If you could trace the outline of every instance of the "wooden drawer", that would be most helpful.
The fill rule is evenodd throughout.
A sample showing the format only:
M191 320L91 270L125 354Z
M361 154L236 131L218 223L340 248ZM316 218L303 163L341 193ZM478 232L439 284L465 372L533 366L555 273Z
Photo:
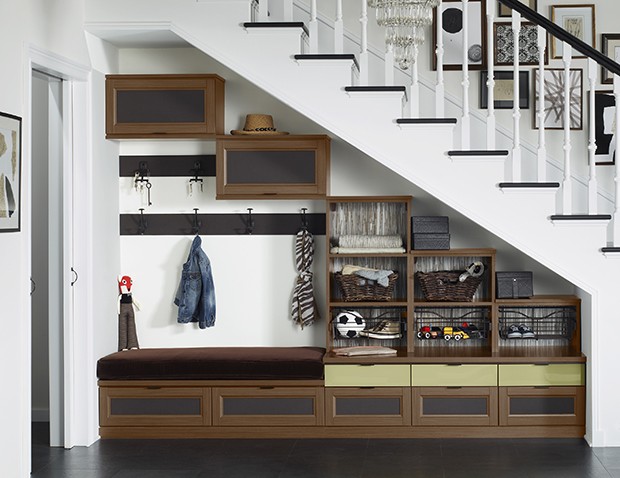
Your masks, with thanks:
M506 365L499 365L499 386L581 386L585 385L585 364L508 364Z
M485 386L483 387L497 386L497 365L491 364L462 365L458 364L452 365L444 364L431 364L427 365L411 365L411 385L424 387L435 386L441 386L445 387L452 386Z
M171 388L151 387L113 388L100 387L100 426L202 426L211 424L210 413L210 388Z
M323 387L314 387L217 387L212 389L213 415L213 425L220 426L314 426L323 424Z
M370 388L326 388L326 425L331 426L404 426L411 425L411 388L386 387L378 388L368 387Z
M499 422L501 426L521 425L542 426L575 425L585 425L585 387L499 387Z
M395 387L401 387L410 386L410 365L406 364L388 364L384 365L370 364L357 364L353 365L325 365L325 386L328 387Z
M413 387L413 425L426 426L496 426L498 422L497 387Z

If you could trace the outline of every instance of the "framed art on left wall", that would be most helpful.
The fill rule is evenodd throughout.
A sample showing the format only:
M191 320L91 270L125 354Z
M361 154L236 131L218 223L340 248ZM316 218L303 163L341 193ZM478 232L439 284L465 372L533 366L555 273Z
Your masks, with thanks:
M7 113L0 112L0 232L16 232L20 230L21 210L20 200L21 196L21 118Z

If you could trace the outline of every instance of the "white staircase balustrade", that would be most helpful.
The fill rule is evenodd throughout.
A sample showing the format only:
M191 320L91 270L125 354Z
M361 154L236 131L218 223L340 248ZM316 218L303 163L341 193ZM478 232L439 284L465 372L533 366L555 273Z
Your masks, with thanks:
M316 0L311 0L310 18L308 22L309 50L309 54L317 54L319 49L318 47L319 43L319 34L317 15L317 4Z
M547 158L545 134L545 105L544 101L545 95L545 83L544 79L545 63L545 58L547 46L547 33L542 26L537 26L538 65L538 110L536 113L538 120L538 129L537 172L537 180L542 183L546 181L547 175Z
M511 154L511 181L516 182L521 182L521 149L520 126L521 117L520 106L520 77L519 73L520 69L520 49L521 15L513 9L512 17L513 51L513 114L513 146Z
M564 175L562 185L562 201L561 206L563 215L572 215L572 188L571 165L571 151L572 147L571 140L571 77L572 47L567 43L563 41L563 53L562 58L564 66L563 95L563 121L564 141L563 145L564 155Z
M494 42L494 29L496 2L490 0L486 5L487 31L487 80L486 84L487 88L487 100L486 139L487 137L486 146L488 150L496 150L496 121L494 101L495 94L494 89L495 85L494 62L493 48Z
M366 86L369 84L369 63L368 40L368 6L366 0L361 0L360 30L361 31L360 38L359 69L359 85Z
M595 115L595 97L598 68L598 66L593 59L588 59L589 96L589 120L588 125L589 138L588 147L589 169L588 192L588 214L595 215L598 210L598 190L596 174L596 161L595 157L596 147L596 130L595 126L596 122Z
M334 53L339 54L344 53L344 27L342 5L342 0L336 0L336 15L334 25Z
M468 0L462 0L462 33L463 37L462 63L462 102L461 133L461 149L466 150L470 149L471 141L471 122L469 100L469 89L470 85L469 74L469 58L468 54L469 24L469 4Z
M443 118L445 114L445 90L443 66L444 64L444 50L443 37L442 33L443 29L442 2L440 1L438 6L436 9L436 28L435 32L437 40L435 51L436 59L436 75L435 98L435 118Z
M615 121L613 138L609 147L610 157L614 159L615 169L614 167L615 195L615 207L612 219L612 227L611 244L615 247L620 247L620 157L617 153L618 149L618 136L620 133L620 75L613 74L613 89L615 100ZM616 61L620 61L620 57L616 56Z

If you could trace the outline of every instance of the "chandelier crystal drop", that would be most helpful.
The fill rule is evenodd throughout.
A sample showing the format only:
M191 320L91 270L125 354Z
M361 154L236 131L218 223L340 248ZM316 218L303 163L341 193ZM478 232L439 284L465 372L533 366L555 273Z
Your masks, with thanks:
M368 6L376 9L376 17L378 25L386 27L385 41L387 46L392 48L397 65L403 70L408 69L415 61L418 46L425 42L425 28L432 23L432 9L439 5L439 0L368 0Z

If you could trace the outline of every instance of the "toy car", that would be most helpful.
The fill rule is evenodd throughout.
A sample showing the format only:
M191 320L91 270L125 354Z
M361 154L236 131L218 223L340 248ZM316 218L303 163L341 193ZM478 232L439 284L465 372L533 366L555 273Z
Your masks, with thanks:
M422 326L417 333L417 337L420 339L435 339L441 337L442 331L441 327Z
M443 338L447 341L453 339L458 342L462 339L470 339L469 335L466 331L459 327L448 327L443 327Z

